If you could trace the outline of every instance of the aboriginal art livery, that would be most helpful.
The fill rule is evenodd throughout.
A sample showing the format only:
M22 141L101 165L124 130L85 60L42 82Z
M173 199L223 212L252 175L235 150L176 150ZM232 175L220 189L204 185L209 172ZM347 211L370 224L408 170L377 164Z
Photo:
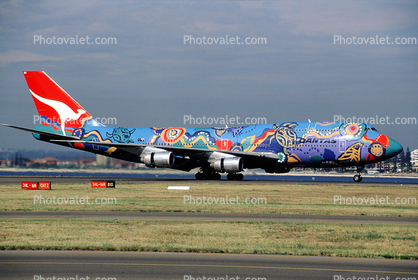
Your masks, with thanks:
M200 168L196 175L196 179L221 179L221 173L227 173L227 179L243 180L242 172L244 168L261 168L270 173L288 173L292 167L327 167L358 166L358 173L354 177L354 181L361 181L360 170L364 165L385 160L395 156L404 150L401 145L387 136L380 133L372 126L362 123L310 122L277 122L268 124L230 127L106 127L98 122L43 71L27 71L23 72L43 124L33 129L7 125L8 126L32 132L36 139L129 161L143 163L149 167L172 168L185 171Z

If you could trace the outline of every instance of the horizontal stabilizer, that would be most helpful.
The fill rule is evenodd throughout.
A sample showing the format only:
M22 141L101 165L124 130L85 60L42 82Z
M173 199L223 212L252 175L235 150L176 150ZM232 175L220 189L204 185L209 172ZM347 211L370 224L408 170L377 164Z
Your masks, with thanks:
M37 130L27 128L23 127L16 126L7 124L3 124L1 125L5 126L21 130L34 133L37 133L41 135L47 136L54 139L61 140L78 140L80 139L74 136L70 136L58 134Z

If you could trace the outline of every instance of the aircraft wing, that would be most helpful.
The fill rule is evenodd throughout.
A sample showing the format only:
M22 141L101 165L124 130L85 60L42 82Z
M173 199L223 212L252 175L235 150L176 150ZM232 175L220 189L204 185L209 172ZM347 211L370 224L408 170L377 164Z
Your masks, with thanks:
M145 144L129 143L128 144L122 143L99 142L89 141L83 141L76 138L78 140L51 140L54 142L59 142L80 143L85 144L98 145L130 150L135 149L149 147L174 152L178 155L188 155L191 153L206 153L215 152L233 155L238 156L267 157L278 159L278 157L276 154L269 152L261 152L257 153L253 152L249 153L250 152L229 151L219 150L205 150L197 148L182 147L168 146L154 146Z
M198 166L195 164L198 159L207 160L212 153L225 154L243 158L245 162L249 163L255 160L269 159L274 160L280 159L277 154L270 152L261 152L257 153L253 152L227 151L219 150L204 150L196 148L168 146L156 146L134 143L121 143L99 142L92 141L72 140L52 140L52 142L58 142L77 143L113 147L117 148L117 151L133 155L139 156L143 155L144 149L148 148L155 151L171 151L177 156L182 156L190 158L189 160L177 161L179 165L173 168L181 170L188 171Z

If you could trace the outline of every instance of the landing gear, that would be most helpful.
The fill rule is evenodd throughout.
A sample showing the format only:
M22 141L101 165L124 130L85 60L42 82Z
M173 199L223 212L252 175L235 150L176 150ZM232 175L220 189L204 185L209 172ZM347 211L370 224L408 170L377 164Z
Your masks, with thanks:
M361 172L364 168L364 166L358 166L356 171L357 171L358 174L354 175L353 180L356 182L360 182L362 181Z
M217 172L215 172L211 170L204 170L200 169L198 173L195 174L195 178L198 180L220 180L221 178L221 174ZM227 179L230 180L235 180L239 181L243 180L243 174L239 173L228 173L227 175Z
M198 180L203 180L204 178L204 173L203 172L199 172L195 174L195 178Z
M229 180L235 180L239 181L243 180L243 176L244 178L243 174L239 173L228 173L227 178Z
M355 176L354 174L353 180L356 182L361 182L362 180L362 178L360 174L356 174Z
M219 180L221 179L221 175L219 173L210 171L204 171L200 170L199 172L195 174L195 178L198 180Z

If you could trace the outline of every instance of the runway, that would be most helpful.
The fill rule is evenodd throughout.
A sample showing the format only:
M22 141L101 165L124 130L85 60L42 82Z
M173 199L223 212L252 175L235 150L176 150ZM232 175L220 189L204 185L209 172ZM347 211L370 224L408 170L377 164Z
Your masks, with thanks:
M114 177L110 176L106 177L84 176L80 177L72 176L0 176L0 185L11 184L19 184L23 181L47 181L53 184L90 184L92 180L115 180L116 184L121 183L128 183L137 182L150 184L155 183L167 182L167 184L176 184L183 185L212 183L215 182L220 184L231 185L263 184L276 185L328 185L330 184L339 186L340 185L379 186L395 186L399 187L404 186L416 186L418 182L409 183L381 182L364 182L358 183L351 181L346 181L342 182L336 181L322 181L318 180L314 181L305 181L291 180L292 176L291 175L289 180L257 180L245 179L241 181L220 180L198 181L196 179L172 178L163 178L159 177L151 178L131 177L127 178L119 177Z
M99 211L47 211L41 212L19 211L2 211L0 214L0 219L83 219L106 220L114 219L156 220L184 220L207 221L263 221L286 222L307 222L330 223L363 224L383 224L418 225L418 217L376 216L353 216L311 215L281 214L262 214L240 213L213 213L191 212L133 212Z
M89 279L156 279L211 280L218 279L239 280L286 279L300 280L313 279L359 279L359 277L379 277L367 279L407 279L414 276L416 280L418 276L417 262L408 260L366 259L299 256L219 254L136 252L110 252L96 251L92 252L80 251L0 251L0 279L46 279L67 279L72 276L74 280Z

